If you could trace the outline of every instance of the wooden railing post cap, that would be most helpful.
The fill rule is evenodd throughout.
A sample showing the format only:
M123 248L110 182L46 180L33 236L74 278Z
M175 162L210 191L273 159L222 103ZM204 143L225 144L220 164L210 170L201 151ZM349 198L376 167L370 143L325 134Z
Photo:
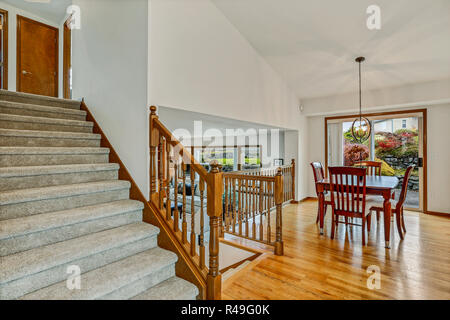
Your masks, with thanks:
M156 115L157 107L156 106L152 106L150 107L151 115Z
M282 174L282 170L281 167L278 167L276 175L279 176L283 175Z
M295 164L295 159L292 159L291 162L291 164Z
M212 173L219 173L221 168L221 166L217 160L212 160L209 165L210 165L211 170L209 171Z

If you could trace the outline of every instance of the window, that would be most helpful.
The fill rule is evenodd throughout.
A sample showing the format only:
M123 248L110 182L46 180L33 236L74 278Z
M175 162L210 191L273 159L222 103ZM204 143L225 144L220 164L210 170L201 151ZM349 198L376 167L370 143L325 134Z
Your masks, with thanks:
M405 119L403 120L402 121L402 128L405 129L407 128L407 120Z
M213 160L217 160L222 166L223 171L227 172L232 171L236 171L246 169L260 168L262 163L261 158L261 146L236 146L232 147L194 147L194 157L206 167Z

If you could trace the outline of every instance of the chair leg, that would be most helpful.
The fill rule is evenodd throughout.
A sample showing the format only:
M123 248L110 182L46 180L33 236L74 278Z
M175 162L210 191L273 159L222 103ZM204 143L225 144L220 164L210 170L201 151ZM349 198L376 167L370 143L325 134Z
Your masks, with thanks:
M320 208L318 204L317 216L316 220L316 224L319 222L320 218Z
M367 217L367 231L370 232L371 230L371 213L369 213L369 215Z
M402 241L404 238L404 237L402 229L401 214L401 210L399 210L399 211L395 213L396 218L396 222L399 235Z
M331 234L331 239L334 239L335 231L336 224L335 219L335 215L333 211L332 215L332 219Z
M324 204L324 219L326 217L327 209L327 204Z
M404 216L403 207L401 209L401 217L403 232L406 233L406 228L404 220Z
M365 236L365 232L366 224L365 217L363 217L362 220L362 245L365 246L366 242Z

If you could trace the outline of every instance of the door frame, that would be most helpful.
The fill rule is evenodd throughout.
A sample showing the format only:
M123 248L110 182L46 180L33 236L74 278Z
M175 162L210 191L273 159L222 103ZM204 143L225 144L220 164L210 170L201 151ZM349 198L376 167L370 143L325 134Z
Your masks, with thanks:
M400 115L416 113L421 113L423 121L422 128L423 166L423 192L422 190L423 198L423 204L422 209L424 213L429 214L428 210L427 179L427 111L426 107L421 109L411 109L395 111L386 112L368 113L363 114L364 117L387 116ZM359 114L349 114L351 115L333 116L324 118L325 138L325 175L328 176L328 120L336 120L350 118L355 118L359 117ZM409 209L407 210L414 211Z
M0 8L0 14L4 15L3 32L2 44L3 50L3 84L1 89L7 90L8 88L8 25L9 21L8 16L8 11Z
M63 26L63 98L67 99L71 99L70 92L70 79L71 57L72 42L71 35L71 30L67 24L72 20L70 16L66 21Z
M21 21L25 20L28 22L41 26L52 29L56 31L56 57L55 61L56 71L55 69L56 75L56 83L55 88L54 97L58 97L59 93L59 28L37 21L17 14L17 38L16 43L17 41L16 62L16 88L17 92L21 92L21 75L20 77L21 69Z

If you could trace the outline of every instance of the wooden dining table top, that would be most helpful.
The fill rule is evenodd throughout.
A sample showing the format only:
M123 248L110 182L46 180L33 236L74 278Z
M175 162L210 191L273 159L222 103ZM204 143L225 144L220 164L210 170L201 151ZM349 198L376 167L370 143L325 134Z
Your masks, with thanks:
M378 191L381 192L394 189L398 186L399 180L396 176L366 176L366 190L374 192ZM328 177L324 179L320 180L316 183L320 185L326 190L329 190L330 181ZM344 185L346 185L346 182L344 178Z

